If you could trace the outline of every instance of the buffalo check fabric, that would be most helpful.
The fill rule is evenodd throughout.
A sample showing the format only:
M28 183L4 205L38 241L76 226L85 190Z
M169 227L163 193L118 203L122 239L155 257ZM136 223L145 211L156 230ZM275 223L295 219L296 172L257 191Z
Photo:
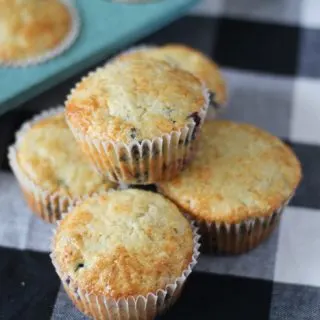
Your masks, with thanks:
M284 213L280 226L266 242L251 252L240 256L230 257L203 255L194 273L190 276L181 299L168 313L159 319L187 319L307 320L320 319L320 108L320 0L204 0L185 17L145 39L141 43L161 44L169 42L181 42L199 49L216 60L220 65L229 86L229 100L227 108L221 117L239 121L250 122L280 137L293 148L303 165L304 178L294 198ZM0 174L0 319L52 319L56 320L87 319L71 305L52 266L48 255L52 233L52 227L34 217L23 200L16 181L8 169L6 158L6 148L13 140L14 132L23 121L39 110L62 103L71 86L79 79L79 75L22 106L20 110L9 113L0 119L0 159L2 170Z

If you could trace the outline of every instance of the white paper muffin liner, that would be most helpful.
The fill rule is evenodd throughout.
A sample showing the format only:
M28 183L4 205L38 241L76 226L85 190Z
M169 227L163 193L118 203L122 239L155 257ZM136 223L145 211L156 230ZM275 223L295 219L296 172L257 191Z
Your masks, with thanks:
M226 104L224 103L217 103L215 100L215 94L210 90L208 90L209 94L209 104L208 113L207 117L211 119L215 119L217 115L225 110ZM160 46L143 44L141 45L135 46L121 52L116 56L109 60L106 64L111 63L121 56L124 56L131 53L142 51L159 47ZM174 66L176 66L176 64L172 63L170 63ZM165 60L169 63L171 62L167 60Z
M149 292L146 296L140 295L121 298L117 300L103 296L99 296L75 286L69 276L61 271L53 253L51 253L50 257L58 275L62 281L64 287L69 297L80 311L96 320L125 320L130 319L149 320L153 319L158 315L164 313L179 297L182 291L184 285L188 277L197 263L200 254L199 250L200 246L198 228L191 222L193 237L193 252L192 259L189 265L173 283L166 285L165 289L159 289L155 293Z
M81 22L80 17L73 0L58 0L67 7L69 13L71 18L71 27L68 33L57 46L39 55L18 60L4 61L0 61L0 67L26 67L43 63L56 57L64 52L71 47L77 38L80 32L81 26Z
M62 214L68 210L69 206L74 204L85 197L73 197L62 195L58 192L53 193L43 189L41 186L33 182L23 171L18 164L17 153L21 139L30 128L36 123L44 119L60 113L64 111L64 107L60 106L43 112L37 115L29 121L25 122L16 134L16 142L8 148L8 156L9 164L15 176L16 177L23 192L26 200L32 211L42 219L47 222L53 223L60 219Z
M266 217L259 217L245 220L239 223L218 223L202 221L196 221L197 227L198 225L202 241L202 250L205 252L212 252L226 254L238 254L246 252L256 247L268 237L279 223L281 217L284 210L292 197L282 205L282 206L271 215Z
M178 131L173 131L160 137L138 141L134 140L128 144L122 142L110 140L91 139L88 135L83 134L80 130L73 126L70 121L66 120L77 141L78 141L84 152L88 155L97 171L108 179L115 182L125 184L151 184L158 181L167 180L171 179L184 169L191 160L195 152L197 138L206 115L208 107L208 90L203 86L203 90L205 98L205 104L197 114L199 121L198 125L195 121Z

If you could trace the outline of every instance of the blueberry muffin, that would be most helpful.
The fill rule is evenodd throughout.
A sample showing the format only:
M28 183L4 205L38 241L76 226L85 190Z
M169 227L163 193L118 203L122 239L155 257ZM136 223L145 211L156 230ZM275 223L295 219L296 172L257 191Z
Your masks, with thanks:
M115 184L102 178L92 167L90 163L82 153L76 142L65 121L62 107L42 114L31 121L25 124L17 135L17 141L9 150L9 162L25 196L26 200L33 212L47 222L54 222L60 218L62 213L67 211L68 207L84 197L96 193L106 192L111 188L116 188Z
M156 193L131 189L133 190L116 191L88 199L72 209L70 213L63 218L59 224L53 240L51 259L67 293L79 310L95 319L151 319L168 308L179 296L184 283L196 262L199 254L198 249L198 237L196 231L173 203Z
M225 121L208 121L203 126L203 131L199 144L199 150L194 161L190 165L180 176L168 182L162 182L157 186L161 192L173 201L200 224L206 250L207 249L226 253L240 253L255 247L267 237L278 223L283 209L294 193L301 179L301 169L299 161L291 150L277 138L251 125Z
M9 64L13 64L21 62L31 63L32 60L44 55L56 49L71 36L74 27L71 12L67 6L58 0L48 0L44 1L38 0L0 0L0 63Z
M153 46L144 46L133 48L119 55L116 59L125 59L129 58L144 59L149 58L165 60L166 61L193 74L206 84L206 85L210 91L210 104L215 110L219 110L226 104L227 94L226 83L216 63L202 53L195 49L181 44L168 44L166 45L157 47Z
M90 157L94 165L100 173L113 181L129 184L149 184L157 181L170 179L179 173L191 159L194 153L195 141L199 135L200 129L208 107L208 97L206 89L197 78L190 73L174 67L163 61L150 59L146 61L133 59L126 61L116 61L96 70L81 80L71 92L66 102L66 117L68 124L85 153Z

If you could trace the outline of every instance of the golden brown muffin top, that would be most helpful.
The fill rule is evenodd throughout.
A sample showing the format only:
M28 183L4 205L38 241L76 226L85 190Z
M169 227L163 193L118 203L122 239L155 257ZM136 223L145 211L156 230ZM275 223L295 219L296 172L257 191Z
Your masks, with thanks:
M110 140L118 142L128 143L135 139L141 140L157 138L174 131L178 131L194 122L193 115L203 111L209 101L204 88L200 81L190 73L174 67L163 61L151 59L147 61L142 60L116 61L91 73L79 83L72 91L66 102L66 114L69 124L92 139Z
M66 6L57 0L0 0L0 61L7 62L21 60L38 56L49 51L61 43L71 29L71 16Z
M296 188L301 178L301 169L299 161L291 150L277 138L249 124L240 124L229 121L209 121L203 124L202 135L199 141L199 148L195 159L181 175L171 181L159 183L159 187L162 192L194 217L201 220L233 223L248 218L270 215L287 201Z
M72 197L83 196L93 193L107 190L116 186L115 184L100 177L92 168L87 158L83 155L67 125L64 118L63 112L38 121L28 130L23 134L19 140L17 147L17 160L20 168L28 178L42 189L51 193L58 192L63 195L67 195Z
M158 194L139 190L130 189L123 191L116 191L102 196L90 198L72 210L62 221L58 227L53 242L53 260L59 271L60 276L64 275L73 286L92 293L116 299L129 296L146 295L150 292L156 293L157 289L165 289L166 285L174 283L192 261L193 249L193 236L190 224L173 203Z
M216 63L199 51L193 48L180 44L169 44L158 47L149 46L151 47L137 47L137 50L133 49L119 55L116 59L124 60L128 58L144 59L149 58L164 60L197 76L200 80L204 82L211 91L215 93L214 100L217 103L221 105L225 104L227 99L227 93L225 81Z

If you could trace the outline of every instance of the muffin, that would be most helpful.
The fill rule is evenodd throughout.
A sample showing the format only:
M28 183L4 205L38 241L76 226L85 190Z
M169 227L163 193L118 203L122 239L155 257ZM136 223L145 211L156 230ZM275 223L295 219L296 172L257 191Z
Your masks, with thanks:
M183 69L193 74L206 84L206 85L210 91L210 104L215 110L219 110L226 104L227 96L226 83L216 63L199 51L181 44L168 44L160 47L150 46L144 46L133 48L119 55L116 59L124 59L129 58L144 59L149 58L165 60L175 66Z
M196 230L180 212L174 204L160 195L145 191L129 189L122 191L116 191L100 196L89 198L74 208L60 221L53 240L51 257L54 265L67 293L79 310L95 319L152 319L158 314L163 312L177 299L188 276L196 263L199 253L198 237Z
M44 1L38 0L0 0L0 64L5 64L14 65L36 63L49 58L59 53L71 44L76 37L78 25L76 19L76 13L74 9L68 5L68 1L64 1L66 4L57 0L48 0Z
M203 126L203 131L199 144L199 150L194 161L190 165L180 176L171 181L159 183L158 187L161 192L173 201L197 222L203 236L205 250L232 254L244 252L255 247L268 237L279 221L283 209L293 195L301 179L301 169L299 161L291 150L277 138L249 124L240 124L228 121L208 121Z
M54 222L60 218L62 213L67 211L68 207L84 197L96 193L101 193L117 186L113 183L104 179L92 168L90 163L82 153L76 142L65 121L62 107L45 112L24 125L17 135L16 143L9 148L9 162L13 171L20 185L28 204L34 213L47 222Z
M181 171L191 159L194 153L195 143L208 107L208 97L206 89L197 78L188 72L174 67L163 61L150 59L146 61L131 59L127 61L116 61L96 70L81 80L71 92L66 102L66 117L68 124L85 153L89 156L97 170L104 176L113 181L129 184L149 184L161 180L171 179Z

